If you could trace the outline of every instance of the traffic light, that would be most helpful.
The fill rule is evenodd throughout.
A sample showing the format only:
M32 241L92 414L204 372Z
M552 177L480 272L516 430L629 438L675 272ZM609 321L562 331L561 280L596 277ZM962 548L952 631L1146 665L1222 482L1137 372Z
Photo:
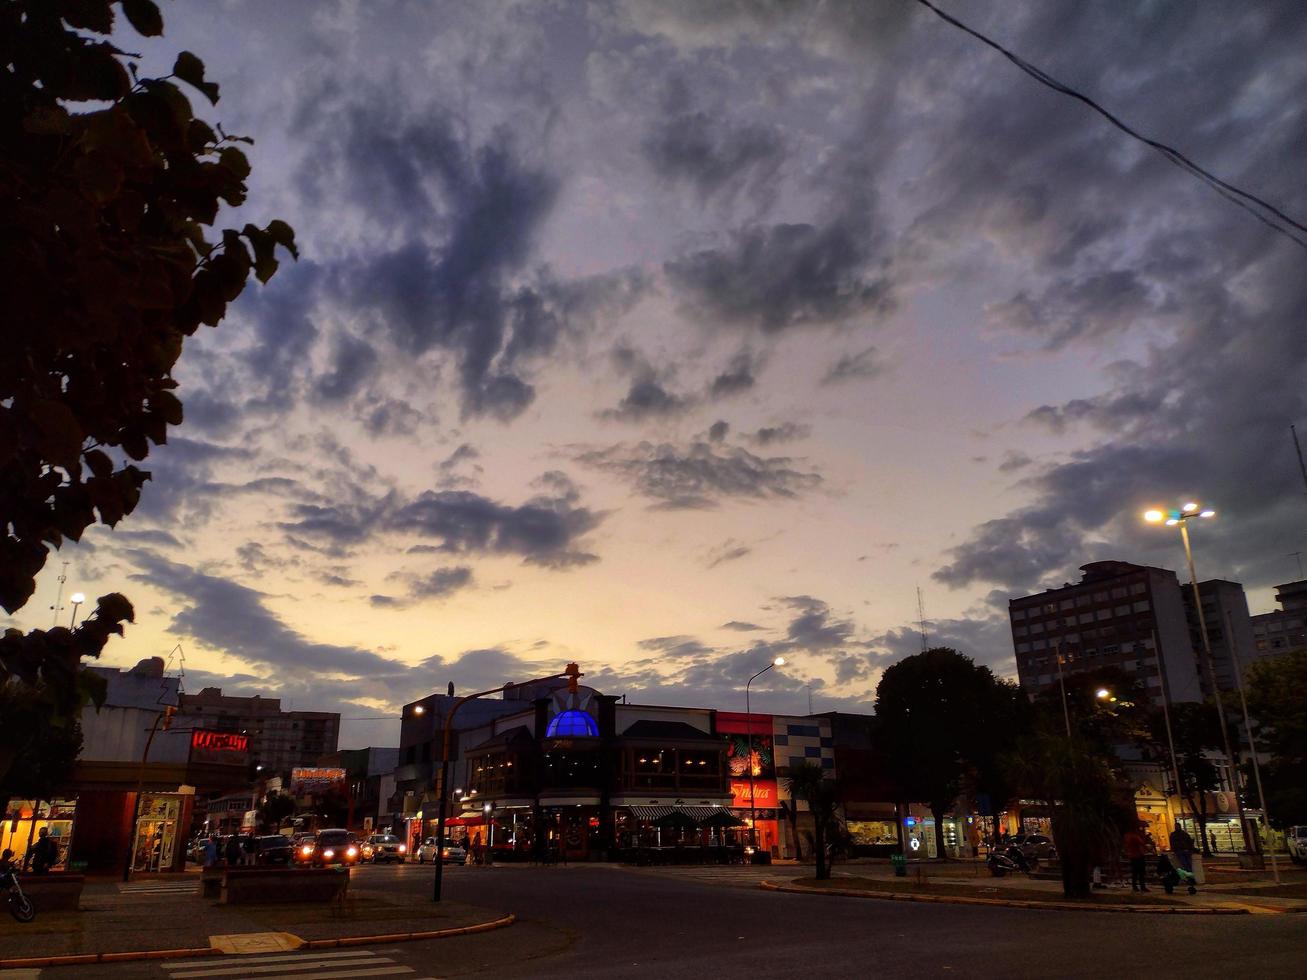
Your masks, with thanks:
M162 729L167 730L169 729L176 714L178 709L174 706L165 706L162 717Z

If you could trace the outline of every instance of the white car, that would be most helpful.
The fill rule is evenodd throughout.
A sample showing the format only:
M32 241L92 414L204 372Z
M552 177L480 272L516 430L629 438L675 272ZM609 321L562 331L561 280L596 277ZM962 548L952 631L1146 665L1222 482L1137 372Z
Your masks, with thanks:
M447 839L443 851L443 859L445 863L462 864L466 859L467 853L465 849L460 843ZM417 858L419 863L434 862L436 857L436 841L434 837L429 837L424 840L417 850Z
M1295 826L1286 829L1286 840L1291 860L1296 863L1301 863L1307 861L1307 826Z

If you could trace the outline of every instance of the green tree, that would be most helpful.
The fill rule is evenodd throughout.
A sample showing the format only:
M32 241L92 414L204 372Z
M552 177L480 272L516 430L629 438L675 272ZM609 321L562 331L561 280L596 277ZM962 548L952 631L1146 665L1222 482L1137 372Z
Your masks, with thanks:
M1208 811L1208 793L1220 789L1220 777L1218 767L1211 761L1210 753L1221 748L1222 742L1218 718L1211 703L1183 702L1171 705L1170 715L1180 787L1180 795L1185 799L1198 826L1201 847L1205 856L1211 856L1207 831ZM1165 745L1166 734L1161 728L1163 721L1160 716L1155 721L1154 742L1160 746Z
M838 786L834 779L826 777L823 768L812 763L805 762L790 767L786 783L793 800L802 800L807 804L814 821L812 844L816 863L816 879L823 880L830 879L832 863L832 850L829 845L838 838L840 829L837 811L840 801Z
M258 809L258 820L263 827L277 830L287 818L293 816L296 811L296 803L295 798L287 794L273 792L268 794Z
M220 93L198 57L183 50L165 78L141 78L133 56L110 43L118 9L140 36L160 36L163 19L152 0L7 0L0 8L0 263L7 285L0 337L0 607L12 613L26 604L51 550L97 523L113 527L134 509L149 473L137 466L184 416L173 373L185 340L203 324L216 326L252 274L264 283L276 272L278 245L295 255L292 229L282 221L211 232L222 208L243 203L250 166L236 139L194 115L187 90L215 104ZM72 640L62 628L25 635L9 630L0 651L0 682L12 676L49 686L51 703L70 714L85 691L76 680L79 658L98 655L108 637L133 620L131 606L123 597L110 594Z
M995 678L993 686L982 686L979 695L984 721L966 748L968 767L963 789L975 799L983 797L988 800L991 817L991 839L997 840L1000 816L1021 794L1021 787L1013 780L1007 758L1013 747L1026 739L1034 722L1029 700L1018 684Z
M926 802L935 818L936 853L944 854L943 817L953 808L961 790L964 772L971 759L971 746L984 736L985 710L998 699L997 682L991 671L952 649L940 647L905 658L886 669L876 689L875 710L890 751L892 779L902 801Z
M47 709L47 701L41 689L18 682L0 684L0 744L11 748L15 757L23 760L21 765L7 767L0 779L0 813L11 799L50 800L66 785L82 746L82 730L77 720L54 715Z
M1296 650L1271 657L1258 659L1247 670L1245 681L1249 712L1256 725L1254 736L1259 748L1271 757L1261 770L1269 815L1276 827L1307 824L1307 698L1303 694L1304 679L1307 675L1307 650Z

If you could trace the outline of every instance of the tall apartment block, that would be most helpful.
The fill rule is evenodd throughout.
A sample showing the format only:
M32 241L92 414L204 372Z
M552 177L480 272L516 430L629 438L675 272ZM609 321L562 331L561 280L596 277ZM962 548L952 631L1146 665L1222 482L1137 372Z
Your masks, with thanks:
M1241 584L1223 580L1199 582L1199 591L1211 649L1213 670L1219 691L1232 691L1238 689L1232 650L1243 669L1257 655L1252 624L1245 593ZM1194 609L1193 590L1187 583L1182 590L1192 649L1199 652L1202 648L1200 623ZM1211 696L1211 685L1205 670L1199 674L1204 695Z
M1273 655L1295 649L1307 649L1307 580L1301 580L1276 586L1276 599L1282 609L1252 617L1251 622L1257 655Z
M251 763L264 766L265 774L287 773L293 767L316 765L319 756L337 751L340 721L339 713L302 711L282 711L279 698L223 696L221 688L208 687L195 694L182 694L175 727L200 728L232 732L244 732L249 736Z
M1082 581L1009 601L1009 609L1020 684L1031 692L1058 683L1058 655L1063 656L1063 670L1068 676L1103 667L1116 667L1139 678L1154 703L1161 703L1164 682L1172 701L1198 701L1204 696L1180 584L1174 571L1120 561L1098 561L1081 566Z

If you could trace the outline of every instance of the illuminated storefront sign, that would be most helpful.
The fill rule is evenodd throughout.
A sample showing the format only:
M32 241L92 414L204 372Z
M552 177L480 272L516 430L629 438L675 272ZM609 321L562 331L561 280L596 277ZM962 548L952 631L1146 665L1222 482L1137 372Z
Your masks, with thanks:
M190 751L190 759L194 762L241 764L248 763L249 738L243 734L202 729L197 729L192 732Z
M775 780L755 779L752 784L753 794L753 806L759 809L775 809L778 805L777 784ZM751 785L749 779L731 779L730 784L733 798L732 807L738 809L751 808L750 795Z
M346 779L346 771L342 768L332 768L317 767L313 768L292 768L291 773L291 791L297 795L303 795L311 793L321 793L344 783Z

